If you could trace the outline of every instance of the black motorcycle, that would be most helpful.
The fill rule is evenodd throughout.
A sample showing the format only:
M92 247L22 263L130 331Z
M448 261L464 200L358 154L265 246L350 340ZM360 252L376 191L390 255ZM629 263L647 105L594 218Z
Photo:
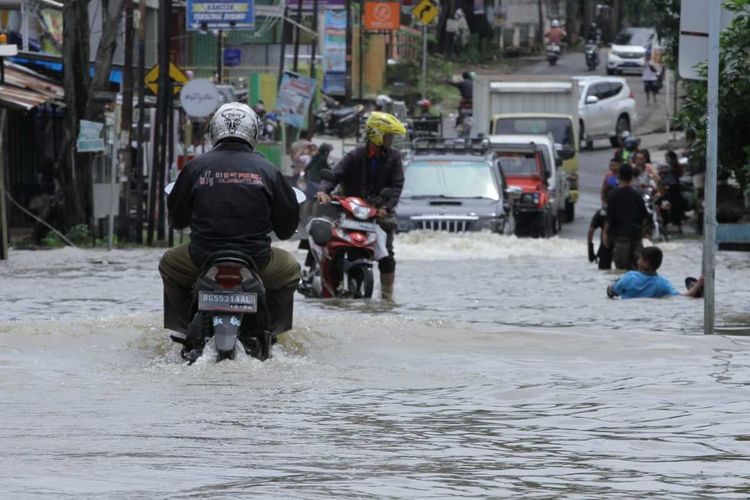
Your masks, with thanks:
M360 118L364 109L362 105L348 106L343 106L337 101L331 97L321 93L323 101L316 110L314 115L316 132L320 134L331 135L335 135L341 138L356 135L359 126Z
M585 58L587 67L589 71L594 71L598 67L599 63L598 49L597 44L589 42L585 44L584 49Z
M238 341L247 354L260 360L269 359L271 346L275 340L268 328L269 320L264 287L252 258L244 253L235 251L220 251L209 256L195 285L191 310L192 319L185 340L175 336L170 337L184 346L181 355L190 365L200 358L208 341L213 337L217 354L216 360L234 359Z

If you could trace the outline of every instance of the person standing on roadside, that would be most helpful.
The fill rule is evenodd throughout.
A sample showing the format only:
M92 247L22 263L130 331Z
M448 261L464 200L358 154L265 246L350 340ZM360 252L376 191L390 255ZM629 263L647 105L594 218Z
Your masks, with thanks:
M659 71L656 66L652 61L651 57L647 55L643 71L642 79L644 84L644 90L646 95L647 105L649 105L651 100L656 105L656 94L658 93Z
M607 220L603 243L611 250L613 260L617 269L631 270L635 269L638 258L643 247L642 243L644 222L648 219L648 213L641 194L632 186L633 178L633 168L628 164L623 164L620 168L618 176L620 185L610 193L607 206Z

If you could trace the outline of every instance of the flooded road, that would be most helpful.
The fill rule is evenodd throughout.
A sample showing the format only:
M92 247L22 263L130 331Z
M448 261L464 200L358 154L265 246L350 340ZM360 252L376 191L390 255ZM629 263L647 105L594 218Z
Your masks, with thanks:
M504 497L634 498L649 495L673 498L747 498L750 494L750 337L702 336L702 302L688 299L610 301L603 290L616 276L598 272L586 262L583 242L570 240L519 240L491 235L411 234L397 239L398 273L396 304L310 301L298 298L295 328L274 349L274 358L265 364L246 358L217 365L202 361L190 368L180 364L179 351L160 327L161 288L156 266L161 250L15 252L0 268L0 448L0 496L6 498L409 498ZM744 254L719 253L717 275L718 314L721 323L741 322L750 297L750 266ZM678 285L686 274L699 274L700 246L695 243L666 243L662 273Z

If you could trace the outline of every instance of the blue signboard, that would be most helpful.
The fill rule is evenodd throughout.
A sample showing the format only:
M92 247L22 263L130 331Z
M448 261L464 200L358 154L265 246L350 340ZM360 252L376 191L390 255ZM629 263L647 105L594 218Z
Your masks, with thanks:
M241 59L242 53L241 49L237 48L225 48L224 51L224 65L228 67L235 67L241 65Z
M254 0L186 0L186 22L188 31L197 31L215 29L255 30L255 11Z

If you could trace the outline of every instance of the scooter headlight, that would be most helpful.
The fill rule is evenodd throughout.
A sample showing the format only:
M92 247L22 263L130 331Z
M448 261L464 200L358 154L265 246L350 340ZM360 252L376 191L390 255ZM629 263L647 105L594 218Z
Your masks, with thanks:
M335 228L335 233L337 237L348 242L352 241L350 236L349 235L346 231L339 228Z

